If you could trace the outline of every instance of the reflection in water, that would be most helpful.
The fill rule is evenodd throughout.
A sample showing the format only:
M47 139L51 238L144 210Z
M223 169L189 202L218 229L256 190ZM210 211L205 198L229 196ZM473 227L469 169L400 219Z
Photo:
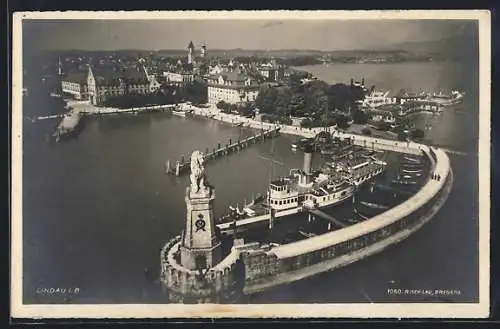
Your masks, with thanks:
M132 121L134 129L142 129L141 127L151 126L154 116L161 117L157 114L152 113L136 115L127 113L123 114L114 114L102 116L96 118L98 130L103 133L111 132L117 130L128 129L131 125Z

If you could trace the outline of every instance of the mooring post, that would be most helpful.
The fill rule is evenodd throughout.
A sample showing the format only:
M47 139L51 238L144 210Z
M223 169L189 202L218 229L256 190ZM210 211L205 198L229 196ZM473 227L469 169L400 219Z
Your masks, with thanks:
M229 145L233 144L232 143L231 137L229 140Z
M166 173L169 173L171 170L170 160L167 160L166 165Z
M176 163L176 176L179 176L180 174L180 163L178 160Z

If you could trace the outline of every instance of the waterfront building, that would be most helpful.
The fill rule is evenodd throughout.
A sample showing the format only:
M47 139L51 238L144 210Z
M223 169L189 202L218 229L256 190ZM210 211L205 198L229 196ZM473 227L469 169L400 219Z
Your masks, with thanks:
M292 117L289 119L293 120L290 122L292 122L291 125L297 127L301 127L302 123L306 118L304 117Z
M351 77L350 82L351 87L356 87L360 88L366 92L368 90L365 85L365 79L363 78L362 77L361 81L355 80L352 78Z
M427 97L426 93L409 92L402 90L396 96L396 101L397 103L402 105L406 103L407 102L411 102L425 100Z
M87 82L88 72L72 71L65 76L61 78L61 83L62 93L71 95L77 100L84 100L88 99L87 86Z
M111 67L113 68L93 68L89 66L87 79L88 95L91 103L95 105L100 105L108 99L112 97L121 96L129 94L147 94L152 92L159 86L154 77L150 77L143 65L136 65L135 67L123 68Z
M397 100L396 96L395 98L390 96L391 91L389 90L385 91L381 91L373 90L366 96L363 102L363 107L376 108L385 105L387 105L396 104Z
M250 78L239 72L226 72L215 76L211 76L207 78L208 86L208 103L212 104L216 104L221 101L232 104L240 102L254 102L258 94L259 86Z

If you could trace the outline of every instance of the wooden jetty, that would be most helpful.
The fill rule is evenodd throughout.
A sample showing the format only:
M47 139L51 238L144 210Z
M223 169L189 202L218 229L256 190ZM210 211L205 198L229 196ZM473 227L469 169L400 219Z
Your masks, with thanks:
M241 150L251 145L279 136L280 127L268 130L263 130L259 133L241 140L234 141L230 139L228 143L225 145L218 144L217 147L212 149L211 151L207 148L204 154L204 161L206 162ZM182 156L181 159L173 162L167 160L165 164L166 168L165 169L166 173L178 176L190 171L190 161Z

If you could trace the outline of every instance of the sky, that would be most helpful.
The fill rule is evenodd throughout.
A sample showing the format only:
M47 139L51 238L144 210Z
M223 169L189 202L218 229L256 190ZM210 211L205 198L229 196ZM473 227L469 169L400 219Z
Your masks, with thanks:
M233 49L238 48L256 50L288 49L345 50L378 49L405 42L432 41L463 34L470 34L469 30L475 27L470 21L444 20L369 21L309 20L232 20L228 19L212 20L106 20L38 20L30 19L23 21L23 43L26 48L61 50L67 49L102 50L134 49L147 50L172 49L185 49L191 39L197 48L206 43L208 49Z

